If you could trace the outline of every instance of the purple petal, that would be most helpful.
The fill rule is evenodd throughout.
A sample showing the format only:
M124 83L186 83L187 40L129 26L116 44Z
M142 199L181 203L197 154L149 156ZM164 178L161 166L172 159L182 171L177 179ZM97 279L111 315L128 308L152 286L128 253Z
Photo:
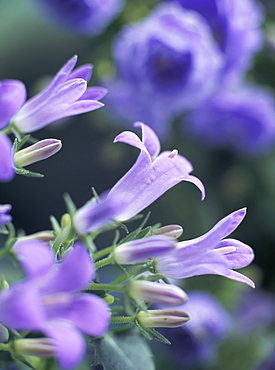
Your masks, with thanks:
M19 330L39 330L43 326L46 319L43 307L42 308L41 300L35 285L31 283L19 283L2 292L0 296L0 321L7 327Z
M62 117L64 117L76 115L88 112L95 110L104 106L104 104L100 102L92 100L84 100L80 99L67 108L65 112L64 110Z
M71 292L78 291L84 288L88 284L90 280L94 278L95 272L95 268L93 262L90 257L87 251L82 244L79 242L75 243L75 247L70 254L69 254L63 259L55 272L47 279L43 283L42 291L44 295L62 292Z
M74 79L76 78L80 78L85 80L88 82L90 79L92 75L93 70L93 66L89 64L85 64L87 65L83 65L77 68L71 73L67 79L68 80Z
M4 205L0 205L0 226L5 224L11 221L13 217L5 213L10 212L10 211L12 207L10 204L6 204Z
M90 294L82 294L75 298L75 299L63 317L64 318L71 321L76 326L82 331L92 336L100 336L104 334L108 329L109 324L110 320L110 311L108 306L105 301L101 298L97 296Z
M255 288L255 283L250 279L244 275L236 271L230 270L229 269L226 275L224 275L224 276L230 279L244 283L248 285L253 288Z
M25 272L29 278L34 278L45 274L50 271L53 266L54 262L54 255L50 247L47 243L37 239L29 240L19 240L13 245L13 250L16 254Z
M21 81L15 80L4 80L0 82L0 113L1 111L0 119L0 130L6 127L11 119L17 112L22 106L26 99L26 90L25 86Z
M219 243L219 247L215 250L218 252L220 248L236 247L235 251L228 253L223 254L224 258L226 258L228 266L231 269L237 269L242 268L247 266L253 261L254 257L254 253L252 248L238 240L232 239L225 239Z
M0 160L0 181L3 182L7 182L11 180L14 177L15 173L13 161L12 145L10 139L4 134L0 132L0 153L1 151Z
M51 321L43 331L49 338L53 339L53 343L55 347L56 356L61 367L65 369L69 369L75 367L82 359L84 355L85 351L85 342L83 337L79 331L73 326L68 322L60 320L61 321Z
M148 152L153 160L157 157L160 151L160 143L158 138L154 131L148 126L141 122L138 122L134 123L135 128L136 127L140 127L142 130L142 141Z
M106 95L108 91L106 88L100 87L89 87L91 88L87 88L86 92L81 96L81 100L99 100Z
M113 142L115 143L118 142L122 142L135 147L147 153L149 158L150 156L144 144L136 134L130 131L125 131L120 134L116 136Z

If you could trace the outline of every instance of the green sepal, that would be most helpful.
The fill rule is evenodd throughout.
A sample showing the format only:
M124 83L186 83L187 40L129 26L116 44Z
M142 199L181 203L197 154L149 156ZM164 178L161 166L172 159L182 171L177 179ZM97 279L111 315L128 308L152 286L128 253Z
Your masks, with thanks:
M30 171L23 168L16 168L15 170L16 174L24 175L25 176L30 177L43 178L44 176L44 175L39 173Z

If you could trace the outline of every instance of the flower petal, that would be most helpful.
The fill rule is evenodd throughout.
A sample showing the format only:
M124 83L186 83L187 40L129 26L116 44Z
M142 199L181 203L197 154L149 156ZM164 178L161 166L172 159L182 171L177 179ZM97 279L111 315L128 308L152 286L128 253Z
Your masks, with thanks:
M5 224L11 221L12 220L12 216L8 215L7 212L11 212L10 211L12 207L10 204L6 204L2 205L0 203L0 226Z
M100 87L89 87L91 88L87 88L86 92L81 96L80 100L99 100L106 95L108 91L106 88Z
M0 181L2 182L6 182L10 181L14 177L15 173L13 161L12 145L10 139L4 134L0 132L0 153L1 151L0 160Z
M224 256L227 260L228 266L231 269L237 269L245 267L251 263L253 261L254 257L254 253L252 248L238 240L232 239L224 239L226 240L222 240L219 244L219 246L220 247L215 250L219 252L219 248L236 247L235 251L229 253L225 253Z
M135 122L134 125L136 127L141 127L142 131L142 141L148 152L153 160L157 157L160 151L160 143L158 137L152 129L147 125L141 122Z
M45 274L50 271L53 266L54 262L54 255L50 247L47 243L37 239L21 240L20 239L13 245L13 250L16 254L25 272L29 278L34 278Z
M245 283L250 286L250 287L255 288L255 283L250 279L244 275L236 271L230 270L227 271L229 272L225 275L223 275L227 278L244 283Z
M21 81L15 80L2 80L0 83L0 113L1 111L0 120L0 130L6 127L11 119L17 112L22 106L26 99L26 90L25 86Z
M53 340L53 346L54 344L57 359L61 367L65 369L69 369L75 367L82 359L84 355L85 351L85 341L83 337L79 331L73 326L68 322L60 320L61 321L52 321L47 325L43 331L47 336Z
M93 66L89 64L85 64L87 65L83 65L77 68L71 73L67 79L68 80L74 79L76 78L80 78L85 80L88 82L90 79L92 75L93 70Z

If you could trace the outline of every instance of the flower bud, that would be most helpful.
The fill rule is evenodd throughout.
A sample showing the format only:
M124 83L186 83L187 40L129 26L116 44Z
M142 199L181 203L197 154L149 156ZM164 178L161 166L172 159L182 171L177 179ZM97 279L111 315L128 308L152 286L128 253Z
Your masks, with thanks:
M61 149L62 145L61 141L56 139L44 139L26 148L22 149L18 151L14 154L14 160L17 167L24 167L31 164L48 158L56 153Z
M46 230L38 232L28 235L19 238L20 240L25 239L23 240L29 239L27 240L34 239L38 239L47 242L54 240L55 238L52 231L50 230Z
M14 341L13 344L13 348L16 353L22 355L26 355L42 357L51 357L55 355L56 349L53 344L52 340L51 340L47 338L42 338L32 339L26 338L28 339L19 339Z
M66 213L62 215L61 220L61 228L64 229L67 227L70 227L71 225L71 216L67 213Z
M146 327L159 327L176 328L181 326L189 320L189 316L182 310L176 309L170 308L172 309L151 310L145 311L140 311L137 315L137 319L140 325Z
M103 298L105 302L109 305L113 304L115 301L115 300L114 296L110 294L106 294Z
M114 257L115 261L119 264L129 264L145 260L149 258L153 258L157 256L162 255L172 250L176 247L176 243L173 239L168 237L164 235L165 236L150 236L145 238L133 240L120 245L114 251Z
M178 239L182 234L183 232L183 228L179 225L167 225L165 226L164 226L154 230L153 233L156 235L166 235L172 238Z
M185 292L180 288L174 285L170 284L157 283L144 280L135 280L130 284L129 289L129 294L132 298L160 304L168 306L176 306L184 304L188 298Z

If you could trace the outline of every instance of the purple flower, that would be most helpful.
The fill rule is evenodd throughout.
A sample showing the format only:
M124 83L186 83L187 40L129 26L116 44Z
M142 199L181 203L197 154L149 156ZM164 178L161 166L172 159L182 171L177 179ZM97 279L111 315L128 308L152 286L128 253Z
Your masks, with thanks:
M14 176L15 174L13 156L12 148L12 144L10 140L5 134L0 132L0 154L1 152L0 159L0 182L7 182L11 180Z
M0 203L0 226L5 224L11 221L12 219L12 217L11 216L6 213L9 212L10 212L11 208L12 208L10 204L1 205Z
M223 239L235 230L244 218L247 210L244 208L230 214L217 223L209 232L195 239L179 242L176 248L163 258L157 256L156 263L157 270L165 275L169 278L181 279L198 275L211 274L219 275L248 284L249 286L254 287L253 281L240 273L233 270L245 267L251 263L254 258L253 250L247 245L238 240L232 239Z
M179 368L189 368L188 366L210 365L214 360L216 349L218 342L226 336L231 328L232 324L230 316L221 304L209 293L197 291L187 293L189 298L187 302L177 308L185 311L190 316L190 320L186 324L179 328L172 330L162 329L162 333L171 341L170 352L177 363Z
M106 303L100 297L89 294L80 293L95 275L95 268L87 252L81 244L75 245L71 253L64 258L59 265L54 265L54 254L45 242L37 240L23 240L15 242L14 251L21 263L27 275L26 279L12 286L0 295L0 320L5 326L19 330L30 330L42 332L51 340L55 350L55 354L62 368L70 368L76 366L83 356L85 348L85 342L81 334L81 330L91 336L100 336L107 330L110 316L109 309Z
M162 121L158 124L158 120L164 115L166 121L178 111L194 105L203 98L211 93L216 84L217 79L221 66L221 53L213 40L209 27L201 16L185 10L180 5L172 4L161 4L144 20L137 24L126 27L118 36L114 43L113 52L117 70L117 79L107 83L109 93L107 97L108 104L115 111L130 119L141 120L154 123L156 129L161 131Z
M224 72L229 72L229 78L236 74L243 74L250 66L253 55L258 51L262 44L262 33L260 28L263 18L263 10L259 3L253 0L167 0L180 3L184 9L192 10L202 15L208 23L211 28L214 37L224 55L224 59L225 63Z
M52 18L56 20L58 23L63 25L75 32L85 36L96 35L102 32L115 17L117 16L121 9L124 2L123 0L46 0L38 0Z
M268 151L275 144L275 108L274 97L267 91L255 88L242 88L234 90L225 90L221 91L206 101L200 106L185 117L184 126L185 130L189 132L206 144L213 147L228 147L240 153L252 154L256 154Z
M103 104L97 101L105 95L106 91L104 88L96 87L87 88L87 82L91 78L92 69L92 65L84 65L73 71L77 61L77 56L74 56L63 66L55 76L49 86L32 98L26 102L13 118L13 124L20 132L29 133L40 129L53 122L62 118L88 112L94 110L103 106Z
M144 124L140 122L136 122L133 126L142 128L142 141L135 133L128 131L124 131L115 138L114 142L123 142L140 149L140 153L134 165L116 184L109 192L108 197L120 198L124 196L125 202L123 210L116 215L116 220L124 221L129 219L136 215L152 203L169 189L182 181L187 181L196 185L201 190L203 200L205 193L204 187L199 179L188 174L194 170L191 164L185 157L178 154L177 149L170 152L165 151L160 154L160 143L154 131Z

